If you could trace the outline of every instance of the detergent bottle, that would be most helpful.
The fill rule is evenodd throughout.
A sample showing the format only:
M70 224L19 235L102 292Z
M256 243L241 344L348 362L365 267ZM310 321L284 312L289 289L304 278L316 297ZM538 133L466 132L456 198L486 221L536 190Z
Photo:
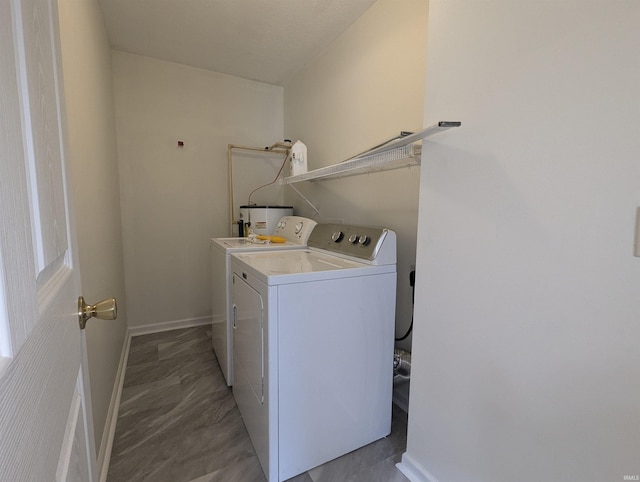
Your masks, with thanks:
M307 172L307 146L298 139L292 146L290 152L290 175L293 176L305 173Z

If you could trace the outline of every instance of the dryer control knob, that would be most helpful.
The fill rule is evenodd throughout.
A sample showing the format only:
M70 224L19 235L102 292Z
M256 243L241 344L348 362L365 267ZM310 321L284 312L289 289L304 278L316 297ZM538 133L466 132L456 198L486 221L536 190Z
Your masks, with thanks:
M341 241L343 239L344 235L341 231L337 231L333 233L331 237L332 241L336 242L336 243Z
M359 244L363 245L364 246L368 245L370 241L370 238L366 235L362 235L359 239Z
M304 225L303 222L298 222L295 227L295 234L299 234L302 229Z
M348 240L348 241L353 244L355 244L358 242L359 236L360 235L355 234L351 234Z

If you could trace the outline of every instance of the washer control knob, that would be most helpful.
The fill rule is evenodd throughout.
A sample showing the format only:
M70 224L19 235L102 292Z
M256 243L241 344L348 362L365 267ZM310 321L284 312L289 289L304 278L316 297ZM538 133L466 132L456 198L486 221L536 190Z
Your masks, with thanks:
M344 235L341 231L334 231L331 237L332 241L336 242L336 243L341 241L343 239Z
M370 238L366 235L361 235L359 239L359 244L362 244L360 245L365 246L369 244L370 242Z
M299 234L301 231L304 225L304 223L302 222L298 222L295 227L295 234Z
M356 234L351 234L348 240L350 243L355 244L358 242L359 236Z

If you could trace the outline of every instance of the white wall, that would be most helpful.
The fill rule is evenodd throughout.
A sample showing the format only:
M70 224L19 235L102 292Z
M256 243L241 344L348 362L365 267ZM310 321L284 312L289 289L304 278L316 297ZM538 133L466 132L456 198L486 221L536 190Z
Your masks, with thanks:
M627 1L497 1L431 0L430 5L425 123L446 117L460 119L464 127L440 135L425 150L421 178L416 318L407 451L403 468L416 470L416 481L429 474L441 481L617 481L628 475L640 476L640 349L640 259L632 256L635 211L640 202L640 3Z
M426 30L428 3L422 0L379 0L321 55L285 85L285 136L293 140L300 139L307 145L309 170L340 162L406 130L422 129L426 52ZM419 167L381 173L296 185L320 210L319 221L342 221L346 223L382 225L395 230L398 236L398 292L396 330L400 335L409 327L412 311L409 272L415 260ZM311 217L317 214L295 194L287 190L287 200L293 202L298 213ZM410 337L402 346L410 347Z
M83 296L90 304L115 295L118 301L118 319L113 321L91 319L85 330L86 335L96 446L99 450L126 333L127 321L121 229L118 169L116 153L114 106L111 65L111 52L97 1L59 0L59 10L64 82L68 129L68 147L75 204L78 245Z
M282 140L283 108L282 88L150 58L114 51L113 62L126 281L130 327L166 322L207 319L210 315L209 238L228 235L227 144L267 146ZM183 149L178 148L178 139L186 143ZM267 182L257 175L255 183Z

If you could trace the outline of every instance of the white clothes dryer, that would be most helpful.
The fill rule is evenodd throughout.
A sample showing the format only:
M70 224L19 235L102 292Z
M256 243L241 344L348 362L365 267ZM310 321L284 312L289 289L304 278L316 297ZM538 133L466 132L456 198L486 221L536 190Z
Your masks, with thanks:
M265 474L270 482L285 480L388 435L391 429L394 332L396 288L396 239L395 232L382 228L324 224L318 224L309 237L307 250L238 253L231 255L232 281L234 396Z
M255 238L240 237L222 238L212 238L210 244L210 251L212 282L211 300L212 310L212 343L214 351L228 386L233 384L232 343L230 288L231 281L230 262L231 253L243 252L300 249L304 249L310 234L317 223L313 219L297 216L283 216L277 223L272 234L286 239L285 243L275 243Z

